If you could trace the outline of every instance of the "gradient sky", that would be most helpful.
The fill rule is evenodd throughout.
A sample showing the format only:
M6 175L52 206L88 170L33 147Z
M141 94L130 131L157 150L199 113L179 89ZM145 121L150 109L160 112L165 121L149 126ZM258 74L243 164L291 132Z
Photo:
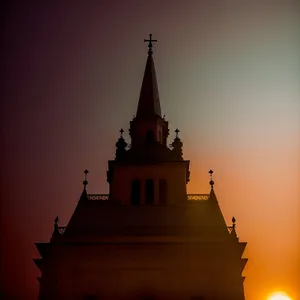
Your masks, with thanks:
M191 181L188 185L189 193L209 193L208 169L214 169L215 190L224 215L229 224L232 216L236 218L240 240L249 242L245 255L250 259L244 273L247 277L245 284L247 300L264 300L267 293L283 288L296 299L300 299L300 244L300 101L299 85L300 79L299 7L296 0L268 1L199 1L127 1L60 1L55 4L50 1L11 1L4 11L2 45L2 97L1 138L2 144L1 185L1 278L6 295L20 299L37 299L39 271L31 259L38 256L33 243L37 241L48 241L52 233L54 216L59 215L62 226L67 223L81 194L84 168L90 171L88 189L89 193L107 193L106 173L108 160L114 157L114 146L122 126L128 139L129 122L135 114L148 50L143 41L151 31L159 41L153 48L162 109L170 123L173 137L173 130L178 126L184 145L184 157L191 160Z

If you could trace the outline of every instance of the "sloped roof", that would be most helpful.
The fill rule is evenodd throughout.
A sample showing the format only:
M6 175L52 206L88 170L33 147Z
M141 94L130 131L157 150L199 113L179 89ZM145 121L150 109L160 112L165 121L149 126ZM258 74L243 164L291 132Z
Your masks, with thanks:
M64 234L66 238L78 237L83 236L87 237L92 236L118 236L122 235L131 236L137 236L141 235L146 236L157 235L155 236L190 235L207 235L209 239L216 237L228 235L227 226L217 202L209 200L201 201L187 201L183 205L155 206L140 206L122 205L108 201L98 201L88 200L79 202L69 223Z

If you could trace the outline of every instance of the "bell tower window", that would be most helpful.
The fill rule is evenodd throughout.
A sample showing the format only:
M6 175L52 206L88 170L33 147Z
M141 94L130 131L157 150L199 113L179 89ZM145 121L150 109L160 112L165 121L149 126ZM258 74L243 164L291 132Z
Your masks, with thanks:
M140 204L141 192L141 185L140 180L135 180L132 182L131 189L131 204L134 205L138 205Z
M147 201L145 201L147 205L150 205L154 203L154 181L151 179L147 179L145 183L145 200Z
M146 140L149 141L154 141L154 136L153 131L149 129L148 131L147 129L146 136Z

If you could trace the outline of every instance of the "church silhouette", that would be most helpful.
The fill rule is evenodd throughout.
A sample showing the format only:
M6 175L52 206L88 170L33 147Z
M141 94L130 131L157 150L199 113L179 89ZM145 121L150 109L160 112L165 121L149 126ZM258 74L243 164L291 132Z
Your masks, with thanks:
M210 194L187 194L187 184L190 180L189 161L183 158L183 144L176 128L174 142L168 146L167 141L169 134L168 121L162 116L152 50L154 41L150 33L149 39L145 40L148 44L148 55L136 114L130 124L131 145L127 144L123 136L124 130L120 129L120 136L116 144L115 158L108 162L107 180L109 187L109 195L87 194L87 180L88 170L84 171L83 191L76 208L66 227L59 226L58 216L54 222L54 229L50 242L39 242L35 244L41 257L33 260L42 273L39 279L39 300L86 299L149 299L216 300L245 300L242 273L248 259L242 258L246 244L237 237L234 217L231 226L227 226L219 206L214 190L213 171L209 170L210 180Z

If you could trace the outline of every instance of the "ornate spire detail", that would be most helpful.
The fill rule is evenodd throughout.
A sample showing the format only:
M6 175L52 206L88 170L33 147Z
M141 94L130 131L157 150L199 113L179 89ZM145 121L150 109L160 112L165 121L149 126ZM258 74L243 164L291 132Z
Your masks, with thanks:
M232 221L231 232L230 231L231 236L235 238L235 239L239 239L238 238L236 231L236 221L235 217L232 217Z
M161 109L160 105L158 88L155 69L152 53L152 42L156 42L156 40L152 40L152 35L150 34L148 39L143 40L148 43L148 56L144 74L140 95L136 117L139 118L154 118L158 116L161 117Z
M183 158L183 152L182 150L183 144L179 137L179 131L180 133L179 129L176 129L175 131L176 135L174 140L172 144L173 149L172 150L177 156L178 158L182 160Z
M87 174L90 172L86 169L84 172L84 180L83 182L84 188L79 201L84 201L88 200L88 196L87 194L86 187L88 184L87 178Z
M232 227L235 228L236 224L235 225L236 220L235 217L232 217Z
M86 169L84 172L85 175L83 183L84 187L85 190L88 183L87 178L87 174L90 172Z
M210 180L209 184L211 185L211 189L209 199L211 201L218 202L214 191L214 182L212 178L212 174L214 173L213 170L209 170L209 172L208 172L210 175Z
M152 38L152 34L150 32L149 37L149 39L144 39L144 42L148 42L148 55L152 55L153 51L152 50L152 46L153 48L152 42L157 42L157 40L153 40Z
M127 143L126 143L124 138L123 135L124 131L121 127L120 132L120 136L116 144L116 150L115 159L117 160L121 160L123 159L126 152Z
M209 184L211 185L211 189L213 189L214 185L214 182L212 178L213 172L213 170L211 170L208 172L210 175L210 180Z

